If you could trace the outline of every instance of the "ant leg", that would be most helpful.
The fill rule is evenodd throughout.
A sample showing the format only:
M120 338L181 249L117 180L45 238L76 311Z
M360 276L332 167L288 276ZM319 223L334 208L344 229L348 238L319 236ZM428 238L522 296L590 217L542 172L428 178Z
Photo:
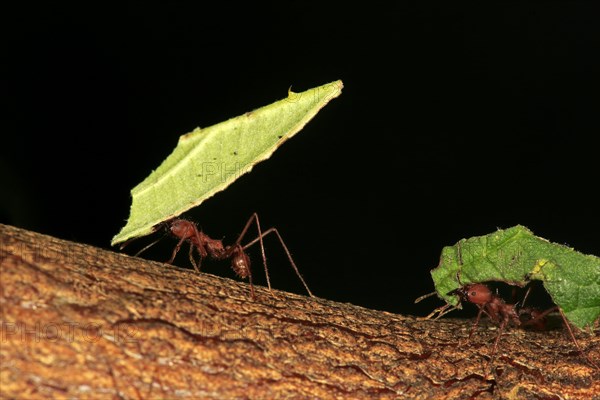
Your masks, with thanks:
M467 343L470 341L479 323L481 316L484 314L493 321L497 321L497 316L496 318L485 309L485 305L476 305L479 307L479 311L475 321L470 331L467 341Z
M194 268L196 272L200 273L199 265L197 265L194 259L193 254L194 246L191 242L190 244L189 251L189 257L190 261ZM201 263L201 259L200 257L200 261Z
M269 276L263 239L266 235L272 232L275 232L287 256L289 261L300 280L310 296L314 297L300 273L292 257L290 252L276 228L270 228L266 231L262 233L259 220L257 213L253 213L246 224L236 243L239 245L244 237L253 221L255 220L258 232L258 237L243 246L242 249L244 250L258 242L260 243L262 258L268 287L271 292L270 278Z
M510 321L509 320L508 316L505 316L502 321L499 328L497 337L496 337L492 351L491 357L486 366L485 370L487 376L487 371L491 370L490 369L491 364L492 365L496 355L499 342L504 329L508 323Z
M251 294L252 299L254 300L256 299L255 294L253 282L251 270L251 268L248 268L248 276L250 288ZM269 285L269 290L271 289Z
M564 323L566 326L570 336L573 342L577 348L580 354L594 367L598 370L600 370L600 366L594 362L592 360L588 355L584 353L575 337L570 325L567 320L565 315L561 308L557 307L562 318Z
M475 331L476 327L477 327L480 320L482 314L485 312L484 307L483 305L478 305L479 309L479 311L475 321L470 331L467 341L467 343L471 340L472 336Z
M172 264L183 243L186 239L184 236L183 238L181 238L176 246L173 251L171 258L167 261L165 262L168 264Z
M205 247L205 241L203 241L198 229L194 229L194 233L196 242L190 239L190 259L195 268L197 272L200 272L201 265L203 258L207 257L208 255L207 251ZM194 263L192 255L192 248L196 248L197 253L198 251L199 257L198 264Z
M314 296L299 271L292 257L290 252L278 231L276 228L272 227L262 233L259 237L255 239L243 246L243 249L246 249L254 244L259 240L262 248L262 238L270 233L275 233L279 240L287 256L289 261L298 277L307 291L310 297L315 297ZM265 257L264 262L265 271L268 281L268 273L266 261ZM264 254L264 247L263 249L263 256Z

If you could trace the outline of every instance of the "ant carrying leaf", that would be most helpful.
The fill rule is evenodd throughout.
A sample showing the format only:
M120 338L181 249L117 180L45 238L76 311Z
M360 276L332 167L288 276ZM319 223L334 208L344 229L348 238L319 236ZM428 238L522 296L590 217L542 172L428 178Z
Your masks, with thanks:
M176 147L168 158L142 182L131 190L132 200L129 220L119 233L113 237L111 244L128 243L134 239L148 235L162 228L179 240L168 263L172 262L185 241L190 245L189 256L194 268L199 272L202 259L207 257L218 260L230 259L232 268L239 277L249 279L253 299L254 297L250 260L244 250L256 243L260 243L268 287L271 288L262 238L270 233L275 233L283 247L293 268L308 292L312 296L278 231L273 227L262 233L257 215L253 214L235 243L229 246L224 246L221 240L213 239L198 229L194 223L177 217L227 187L243 174L250 172L256 164L269 158L277 148L303 128L328 102L341 94L343 84L341 79L300 93L293 93L290 87L286 98L242 115L203 129L198 128L180 138ZM258 237L242 246L241 242L253 220L258 227ZM194 259L194 250L199 254L198 264ZM147 250L153 243L141 250Z
M189 259L196 272L200 272L202 260L206 258L217 260L231 260L231 267L238 277L244 279L248 277L252 298L255 298L250 259L246 252L248 248L257 243L260 244L264 268L269 291L272 292L263 241L266 235L273 233L277 236L294 270L310 296L314 297L300 273L289 251L277 229L272 227L262 233L258 216L255 212L249 219L236 241L231 245L224 245L222 240L212 238L198 228L194 222L179 218L161 223L156 230L163 229L172 236L179 240L172 253L171 257L166 263L171 264L184 243L189 243ZM253 222L255 223L258 231L258 236L246 244L241 243ZM161 237L143 248L135 254L137 256L155 244L164 237ZM194 257L194 249L199 257L197 263ZM129 241L120 247L125 248Z
M525 227L519 225L512 228L497 231L492 234L460 240L456 245L443 248L438 267L431 271L437 295L448 303L434 311L425 318L440 317L453 310L460 308L464 302L476 304L480 311L473 327L478 324L481 315L485 314L501 327L492 352L495 354L502 331L510 324L518 326L539 326L549 313L559 312L576 347L594 367L600 369L582 350L576 339L570 324L580 329L592 329L600 317L600 258L580 253L566 246L556 244L535 236ZM540 280L556 306L544 311L528 308L516 304L509 304L492 292L485 283L495 281L523 287L535 280ZM417 301L429 296L421 296Z
M588 361L593 366L600 369L582 350L568 322L559 307L553 306L543 311L532 307L523 307L525 299L519 304L506 303L501 297L494 293L486 284L478 283L465 285L451 292L448 294L456 295L460 298L461 302L467 302L475 305L480 309L468 337L469 342L479 322L483 313L499 326L498 333L493 345L492 354L488 363L487 371L494 360L500 339L505 329L509 325L524 328L530 327L537 330L544 330L546 323L546 316L554 312L559 312L566 326L572 341L580 352ZM529 292L529 288L526 297Z

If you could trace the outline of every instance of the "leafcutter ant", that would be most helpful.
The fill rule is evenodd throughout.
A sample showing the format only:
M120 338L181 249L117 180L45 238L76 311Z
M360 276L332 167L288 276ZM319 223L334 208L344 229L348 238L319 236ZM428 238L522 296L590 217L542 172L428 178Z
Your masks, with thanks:
M248 278L252 297L255 298L250 259L245 250L255 244L260 243L263 262L268 288L272 292L263 242L263 238L273 232L279 240L295 272L310 296L314 297L300 273L289 251L277 229L272 227L262 233L257 213L253 213L236 241L231 245L225 246L221 239L213 239L197 227L194 222L178 218L163 222L156 230L163 229L169 234L179 240L172 253L171 258L165 263L172 264L177 254L185 242L189 243L189 259L195 270L200 273L202 259L207 258L218 260L231 260L231 266L236 275L243 279ZM240 244L254 221L258 231L258 236L244 245ZM135 254L137 256L161 240L162 236L143 248ZM194 258L194 248L200 257L197 263ZM125 247L126 243L120 248Z
M507 325L544 329L546 316L557 311L567 328L571 339L579 351L596 370L600 368L590 357L583 353L575 337L571 325L581 329L589 328L598 323L598 308L589 305L598 304L594 297L598 283L598 257L577 252L572 249L536 236L529 230L520 225L504 230L500 229L491 234L459 240L455 245L443 247L438 266L431 271L436 291L430 294L419 297L415 303L435 294L444 300L446 304L434 310L424 319L439 318L456 309L461 308L461 303L469 302L475 304L480 310L469 337L470 338L480 319L482 314L486 314L491 320L499 325L499 334L495 341L491 362L496 352L501 335ZM505 282L521 288L539 281L553 301L553 306L544 311L524 306L525 301L509 305L499 295L493 293L485 283L494 281ZM462 272L471 277L484 276L488 278L463 284L459 278ZM582 279L590 283L589 288L582 288ZM468 256L463 260L463 247ZM564 312L565 306L569 306L569 314Z
M554 306L543 311L533 308L523 306L531 288L528 289L521 303L511 304L507 303L486 285L482 283L474 283L465 285L448 293L450 295L457 295L462 302L468 302L476 305L480 309L469 334L468 340L470 340L480 320L482 314L486 314L490 319L499 325L498 334L494 342L491 358L488 363L488 367L491 365L495 357L500 339L503 332L507 325L512 324L512 325L525 328L530 327L536 329L544 329L546 316L558 310L573 342L579 351L588 361L595 368L600 369L583 351L578 343L570 326L562 310L558 307Z

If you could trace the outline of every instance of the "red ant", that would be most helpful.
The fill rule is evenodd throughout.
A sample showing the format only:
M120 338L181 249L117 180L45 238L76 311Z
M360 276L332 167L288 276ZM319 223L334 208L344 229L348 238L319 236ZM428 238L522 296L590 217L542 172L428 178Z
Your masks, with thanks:
M455 294L460 297L461 301L473 303L479 308L479 312L469 334L468 340L470 340L480 320L482 314L484 313L493 321L499 324L499 328L498 335L495 340L490 361L488 362L488 366L493 362L497 349L500 338L505 327L511 323L516 326L523 327L531 326L536 329L544 329L545 325L545 317L552 312L559 312L568 330L570 337L580 353L596 368L600 369L582 350L578 343L570 326L563 312L558 306L554 306L544 311L533 308L527 308L519 306L519 304L508 304L496 294L493 293L487 285L480 283L474 283L465 285L448 293L449 296ZM523 305L528 295L531 288L529 288L521 304Z
M165 262L171 265L184 242L188 242L190 246L189 251L189 258L196 272L200 272L201 260L207 257L217 260L231 259L231 266L236 275L243 279L248 278L253 300L255 296L250 265L250 259L245 250L259 241L260 244L267 283L269 289L272 293L263 242L263 238L270 233L275 233L279 240L293 268L310 296L314 297L300 273L292 258L291 254L276 228L272 227L265 231L261 231L258 215L253 213L236 241L232 245L224 246L222 240L212 238L200 230L195 223L184 219L172 219L161 224L167 232L179 240L172 253L171 258ZM258 234L256 238L244 245L241 242L253 221L257 224ZM162 237L147 245L134 255L137 256L161 240ZM193 252L195 248L200 258L197 264L194 258ZM125 247L126 242L121 248Z

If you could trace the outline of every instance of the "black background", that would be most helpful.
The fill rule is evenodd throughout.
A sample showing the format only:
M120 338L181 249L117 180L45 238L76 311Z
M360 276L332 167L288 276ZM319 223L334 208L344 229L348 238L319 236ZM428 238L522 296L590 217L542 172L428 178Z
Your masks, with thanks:
M252 212L259 212L263 227L277 225L316 296L400 313L425 314L442 302L431 300L414 306L413 299L434 289L428 271L436 266L442 246L520 223L554 242L566 243L585 253L600 254L598 198L598 87L593 84L598 72L598 19L592 2L482 2L478 4L447 2L349 3L309 5L305 2L214 6L197 2L130 1L118 6L46 2L5 13L3 75L5 123L2 135L0 222L106 248L129 216L129 190L143 180L174 149L179 136L199 126L205 127L285 97L290 86L297 92L342 78L345 87L341 96L327 105L305 129L247 175L188 214L210 235L232 242ZM268 240L267 247L273 284L276 288L304 293L275 240ZM228 264L205 264L207 272L232 277ZM168 258L173 241L146 255L159 260ZM255 276L264 285L258 253L253 252ZM185 256L177 264L188 265Z

